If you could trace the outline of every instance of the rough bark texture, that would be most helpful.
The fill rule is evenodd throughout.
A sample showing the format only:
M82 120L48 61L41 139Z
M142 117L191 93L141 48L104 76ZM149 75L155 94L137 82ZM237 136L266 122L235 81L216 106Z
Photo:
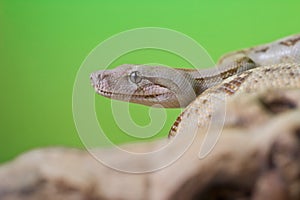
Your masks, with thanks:
M288 91L276 91L253 95L240 96L229 100L226 108L227 112L225 125L217 144L211 153L203 159L198 159L199 148L204 140L205 134L199 131L192 146L187 150L183 156L170 166L153 173L137 174L129 174L116 171L103 165L86 152L82 150L62 148L48 148L31 151L0 167L0 200L35 200L62 199L67 200L122 199L244 199L262 200L264 199L283 200L287 199L300 200L300 90L290 90ZM126 145L126 149L146 152L160 145L163 141L151 143ZM129 158L119 155L109 149L98 150L111 156L111 160L117 160L125 166L135 164ZM167 154L139 165L150 165L160 159L164 159L173 154L171 150Z

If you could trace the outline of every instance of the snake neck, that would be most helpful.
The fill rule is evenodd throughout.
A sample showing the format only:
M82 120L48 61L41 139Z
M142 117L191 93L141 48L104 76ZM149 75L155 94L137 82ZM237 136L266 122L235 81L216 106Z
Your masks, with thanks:
M192 86L193 84L194 91L197 97L199 95L207 89L214 86L218 84L229 77L257 67L260 66L257 64L251 59L241 54L240 58L236 58L232 63L224 64L218 66L214 68L212 68L201 70L185 70L189 75L193 81Z

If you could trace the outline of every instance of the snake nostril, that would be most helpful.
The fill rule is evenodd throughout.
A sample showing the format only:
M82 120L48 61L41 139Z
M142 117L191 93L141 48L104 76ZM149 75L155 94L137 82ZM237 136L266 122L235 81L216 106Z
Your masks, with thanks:
M90 79L93 80L95 80L95 73L91 73L90 75Z
M96 78L94 73L93 72L90 76L90 81L93 87L95 87L95 86L97 82L97 78Z

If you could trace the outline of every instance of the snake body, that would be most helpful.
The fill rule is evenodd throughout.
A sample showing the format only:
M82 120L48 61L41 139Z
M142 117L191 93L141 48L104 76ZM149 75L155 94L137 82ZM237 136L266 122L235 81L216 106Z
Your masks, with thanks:
M152 105L159 104L168 108L183 107L187 107L176 120L169 134L174 136L180 129L180 125L183 121L187 121L192 118L204 119L205 124L208 119L209 113L205 118L203 114L208 113L209 106L205 105L208 101L210 94L219 94L229 96L245 92L254 92L267 89L286 88L300 88L300 34L296 34L270 43L242 50L227 54L220 59L216 67L203 70L197 70L177 68L172 68L161 66L154 66L125 64L111 70L103 70L92 73L90 77L93 86L96 92L101 95L109 98L151 106Z
M229 77L220 84L210 88L197 97L177 118L169 132L169 137L175 136L178 133L183 132L190 123L191 119L195 120L199 129L206 129L211 119L213 114L216 114L216 110L225 105L226 98L246 93L260 92L277 89L289 89L300 88L300 63L279 63L281 64L268 65L246 71L246 72Z

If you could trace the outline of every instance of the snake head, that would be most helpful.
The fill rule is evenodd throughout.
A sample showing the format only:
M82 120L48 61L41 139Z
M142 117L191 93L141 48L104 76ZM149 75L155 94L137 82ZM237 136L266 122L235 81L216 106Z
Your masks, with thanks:
M151 106L159 104L160 105L167 108L184 107L194 99L195 97L194 91L191 85L191 81L188 75L183 73L182 71L167 67L159 66L133 65L129 64L125 64L111 70L102 70L92 73L90 77L92 85L97 93L105 97L109 98Z

